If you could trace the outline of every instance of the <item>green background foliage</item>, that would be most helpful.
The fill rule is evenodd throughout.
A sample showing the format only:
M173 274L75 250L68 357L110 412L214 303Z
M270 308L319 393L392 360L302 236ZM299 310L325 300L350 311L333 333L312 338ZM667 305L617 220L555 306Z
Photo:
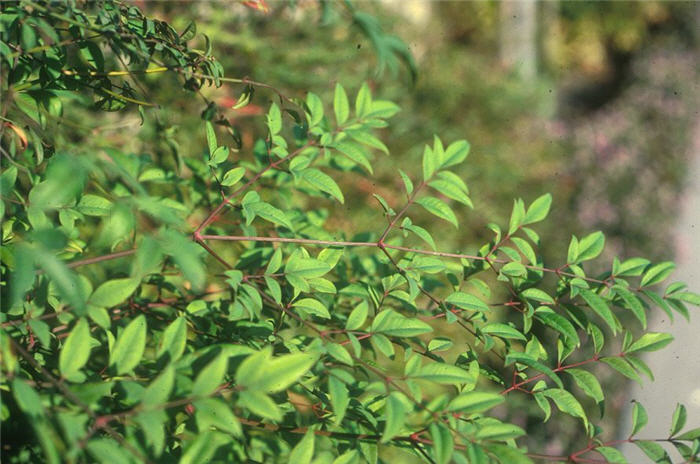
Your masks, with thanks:
M147 15L133 4L111 1L91 3L21 1L5 4L0 19L2 66L2 320L3 458L10 462L384 462L394 459L444 463L561 461L602 457L609 462L626 462L614 446L632 441L657 463L669 460L663 445L675 447L688 461L699 454L699 429L687 429L685 408L677 406L669 436L652 442L634 437L647 422L643 406L635 403L632 434L624 441L610 438L606 421L609 375L639 380L652 375L639 354L664 348L673 338L646 330L650 310L685 316L700 297L680 282L665 284L675 266L664 258L666 246L648 247L655 235L631 219L612 225L583 214L561 226L564 206L548 221L553 206L579 203L596 184L562 185L585 171L589 158L561 158L561 151L587 143L577 127L580 107L557 102L547 91L560 65L589 58L575 46L545 54L551 75L527 86L516 76L501 72L486 57L497 41L488 30L498 12L491 4L474 4L457 13L451 4L437 6L435 22L460 24L449 29L455 42L477 40L480 53L464 44L447 48L445 38L416 45L398 38L401 22L375 5L325 2L312 7L244 1L223 12L212 3L146 5ZM628 8L566 5L557 22L572 43L600 13L623 22L602 25L596 36L614 58L643 46L655 21L683 21L683 7L666 7L627 18ZM557 143L533 135L555 111L566 115L567 129ZM683 163L678 159L651 170L678 186ZM615 186L602 197L619 202L638 192ZM563 455L547 455L543 442L561 435ZM554 172L569 172L562 180L542 183ZM628 257L641 248L653 258ZM426 54L422 72L414 55ZM633 150L646 141L625 140ZM518 143L528 150L509 152ZM612 235L614 250L604 251ZM636 238L620 242L632 230Z

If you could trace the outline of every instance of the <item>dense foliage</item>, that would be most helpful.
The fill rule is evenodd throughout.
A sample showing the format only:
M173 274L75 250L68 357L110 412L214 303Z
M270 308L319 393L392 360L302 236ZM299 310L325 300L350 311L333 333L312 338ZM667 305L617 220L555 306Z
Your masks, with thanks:
M601 231L573 238L555 268L543 262L536 225L547 218L552 196L515 201L507 224L489 224L491 239L470 254L439 247L446 227L460 228L460 218L480 203L454 169L468 169L469 142L434 139L423 150L419 176L395 169L404 191L390 201L377 193L372 229L348 232L325 225L352 194L356 180L372 178L374 161L390 154L380 132L400 109L390 101L375 98L366 84L349 94L340 82L327 102L311 91L304 100L291 98L268 83L226 77L205 36L197 36L193 22L180 32L165 22L145 17L136 7L112 0L88 5L24 1L4 5L0 23L2 38L2 286L3 456L9 462L382 462L412 454L427 462L625 461L614 445L632 441L657 463L671 461L663 445L675 447L688 462L700 453L700 429L685 430L686 410L678 405L668 437L635 438L647 421L643 406L635 403L632 430L627 440L609 441L596 423L605 411L605 394L597 379L599 365L634 380L652 374L638 355L667 346L671 335L646 331L647 313L657 309L689 318L687 304L700 305L700 297L678 282L659 288L674 269L672 262L617 258L602 272L591 273L606 242ZM133 154L119 146L80 148L83 127L63 128L63 103L79 103L97 113L137 109L142 120L159 119L157 104L148 100L146 79L176 77L183 91L197 97L204 86L239 85L235 107L263 104L266 126L257 124L257 139L246 141L216 105L204 99L201 128L187 137L201 141L199 153L183 153L167 129L150 153ZM550 455L522 446L523 427L507 419L523 398L542 410L541 420L563 421L570 415L591 439L570 455ZM347 6L374 44L381 63L393 68L400 58L412 65L404 46L379 28L375 20ZM632 327L620 323L627 313L637 319ZM265 92L274 99L270 104L258 100ZM265 2L244 2L264 10Z

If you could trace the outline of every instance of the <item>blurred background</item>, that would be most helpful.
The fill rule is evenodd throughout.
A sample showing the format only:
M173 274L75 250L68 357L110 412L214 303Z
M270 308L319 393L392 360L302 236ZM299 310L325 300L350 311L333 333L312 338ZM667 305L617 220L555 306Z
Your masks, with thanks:
M246 77L272 85L291 97L301 98L310 90L330 102L336 81L354 94L363 81L369 81L375 97L394 101L403 109L382 136L392 155L376 159L373 180L346 178L347 200L342 211L330 211L328 227L348 232L374 229L383 216L371 193L380 193L394 207L403 203L398 167L418 177L423 146L437 134L447 143L465 137L472 145L471 155L459 174L469 185L475 209L462 208L460 234L445 226L440 235L441 249L473 251L492 237L486 222L506 223L516 196L528 202L548 191L554 195L553 209L548 221L540 225L545 262L557 266L565 261L569 238L601 229L607 236L606 252L599 262L607 264L613 255L679 260L684 268L682 277L695 291L700 286L697 224L699 171L700 119L698 108L700 2L465 2L406 0L370 2L266 1L243 2L133 2L150 15L167 20L181 31L194 19L198 33L206 33L228 77ZM89 120L93 146L118 146L123 150L169 159L174 148L198 156L205 146L201 121L202 101L182 92L177 76L145 78L148 100L159 105L143 126L135 110L130 117L120 112L100 120L77 110L65 112L65 126L85 127ZM664 437L675 401L685 402L689 409L689 425L697 427L700 416L700 380L689 366L697 365L698 339L682 321L675 327L687 334L684 341L650 359L652 366L675 366L658 386L668 393L668 383L685 389L661 399L648 388L642 392L620 383L619 376L607 378L603 385L611 391L602 422L620 438L630 431L624 416L630 399L649 395L650 423L659 422ZM218 88L205 88L200 91L237 130L231 141L242 158L250 155L255 139L265 132L261 116L276 94L257 89L251 104L237 111L232 108L244 87L226 84ZM524 397L522 408L511 420L527 428L531 447L549 454L561 454L586 442L580 426L550 428ZM670 417L657 417L653 403Z

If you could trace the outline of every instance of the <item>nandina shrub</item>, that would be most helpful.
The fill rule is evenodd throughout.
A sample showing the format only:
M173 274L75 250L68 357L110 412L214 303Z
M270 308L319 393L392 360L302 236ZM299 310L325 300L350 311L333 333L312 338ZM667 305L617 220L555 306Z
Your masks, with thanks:
M656 462L670 462L665 446L674 446L687 462L699 457L700 429L684 430L687 412L679 404L668 437L636 438L648 419L641 404L635 404L630 438L612 441L595 423L605 411L605 395L592 368L602 366L634 380L652 374L639 355L665 347L673 337L646 331L647 313L658 309L688 317L687 303L699 305L700 297L680 282L660 287L675 268L671 262L652 263L642 258L616 259L600 273L590 273L606 242L602 232L572 238L565 259L553 265L541 262L536 224L546 219L553 198L547 193L529 201L515 200L509 224L489 224L494 238L471 253L440 251L440 240L479 199L452 170L468 160L469 142L435 139L425 148L421 167L395 170L404 187L405 201L396 205L375 194L377 209L386 220L371 230L338 231L326 227L332 203L343 204L352 180L372 176L372 160L389 153L379 134L399 108L391 102L374 98L366 84L350 97L339 83L331 103L310 92L303 101L288 97L268 83L225 77L206 40L204 51L188 45L197 33L193 23L180 34L165 22L149 19L133 6L109 1L82 8L73 3L8 2L0 18L3 90L2 175L2 288L3 454L8 462L381 462L413 456L427 462L626 462L614 445L632 441ZM60 125L64 101L92 102L99 113L137 107L144 120L151 116L141 76L174 74L194 96L204 85L241 84L238 108L250 103L256 89L273 94L254 146L241 145L237 130L208 103L202 117L202 153L165 157L72 143ZM567 456L548 455L524 445L525 430L515 424L523 399L541 409L540 422L573 416L589 440ZM414 223L410 216L419 209L434 215L435 223ZM629 312L638 322L625 328L618 319Z

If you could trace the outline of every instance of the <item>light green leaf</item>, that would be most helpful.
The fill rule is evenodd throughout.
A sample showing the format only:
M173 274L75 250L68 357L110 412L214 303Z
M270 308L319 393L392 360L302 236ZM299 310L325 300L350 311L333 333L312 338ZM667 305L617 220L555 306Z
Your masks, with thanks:
M544 303L554 304L555 302L553 298L547 293L537 288L529 288L520 293L520 295L532 300Z
M482 412L492 408L505 401L505 396L495 393L475 391L463 393L453 399L449 404L447 410L459 412L462 414L470 414Z
M109 308L124 303L129 296L137 289L140 284L140 280L133 278L123 278L108 281L102 284L93 292L88 301L88 303L96 306Z
M332 147L334 148L343 154L349 159L362 167L371 174L374 172L370 162L367 157L363 148L354 142L342 141L337 143Z
M476 380L473 374L455 365L435 362L431 362L423 366L415 373L411 377L430 381L442 384L457 384L455 385L468 384L473 385Z
M334 98L334 111L336 119L338 125L342 125L348 119L349 113L349 104L347 95L343 87L337 82L335 89Z
M412 337L433 331L432 327L424 322L416 318L408 318L393 310L388 309L379 313L375 318L371 327L371 332L381 333L388 336L405 337Z
M142 404L147 408L151 408L166 403L174 386L175 376L175 370L170 364L161 373L146 389L141 400Z
M231 186L235 184L241 180L245 174L246 171L244 167L238 167L231 169L225 173L221 182L221 185L226 186Z
M128 324L118 337L110 354L110 365L115 365L117 374L123 374L131 371L138 365L144 353L146 342L147 324L144 315L139 315Z
M456 215L446 203L434 197L427 196L418 199L416 203L420 205L430 213L453 224L455 228L458 228L458 221Z
M311 314L325 319L330 319L330 314L327 309L322 303L315 299L311 298L305 298L299 300L292 305L302 312L307 314Z
M547 216L551 207L552 199L552 195L548 193L537 198L530 206L527 211L523 220L524 225L535 223L544 220Z
M645 427L648 422L648 416L646 411L644 407L638 402L634 400L633 413L633 427L630 436L636 435L640 431Z
M682 430L685 425L687 418L687 412L685 406L679 403L678 403L674 411L672 418L672 422L670 430L670 436L672 437Z
M90 216L109 216L113 203L109 200L100 196L91 194L87 194L82 196L76 208L81 213Z
M621 357L604 357L599 360L607 364L620 373L626 377L641 383L639 376L625 359Z
M631 353L637 351L655 351L664 347L673 341L674 337L666 333L655 333L651 332L645 334L636 341L630 345L626 352L627 353Z
M468 293L456 292L446 298L445 302L458 308L476 311L483 311L485 312L490 310L489 306L477 297Z
M543 395L552 399L560 410L561 411L572 416L580 418L583 422L587 430L588 424L588 419L583 408L579 402L571 393L564 389L560 388L554 388L541 391Z
M269 130L272 135L276 135L281 131L282 127L282 118L280 110L278 106L274 102L270 107L267 117L267 122Z
M480 427L476 435L476 438L484 440L492 440L503 441L519 437L525 435L525 431L521 428L515 425L509 424L491 424Z
M675 268L675 263L668 261L659 263L649 268L644 274L641 280L640 285L642 287L650 286L661 282L667 278L671 274Z
M228 355L221 353L206 365L199 373L196 378L192 388L192 395L196 397L205 397L210 395L216 391L223 382L228 369Z
M330 395L331 406L335 415L335 423L336 425L340 424L345 416L346 411L349 404L349 392L345 384L334 375L332 370L328 378L328 392Z
M197 400L193 404L195 411L195 417L200 433L208 431L212 426L224 432L229 433L238 437L242 435L242 428L239 420L235 417L227 403L219 399L213 398L205 398Z
M348 317L347 321L345 326L346 330L356 330L360 328L365 322L367 318L368 312L368 305L366 301L363 301L355 307Z
M261 417L277 422L282 421L282 413L273 399L263 392L256 390L246 390L241 392L239 396L238 405Z
M344 203L344 197L342 192L335 181L329 176L320 170L313 168L307 168L297 173L298 177L302 179L314 187L329 194L336 199L342 204Z
M548 367L534 359L532 356L525 353L509 352L506 357L505 364L507 366L515 362L518 362L543 373L555 382L559 388L563 388L563 384L557 374Z
M357 118L363 118L371 111L372 101L371 93L367 83L363 83L356 97L355 106L355 110Z
M205 123L206 135L207 143L210 156L214 153L218 146L216 135L213 125L210 121L206 121Z
M80 318L69 334L64 343L59 356L59 368L63 376L69 379L81 379L79 372L89 359L91 349L89 324L85 318Z
M288 462L293 463L306 464L310 464L312 458L314 453L315 434L312 429L309 429L302 438L292 450L288 459Z
M385 408L385 425L381 440L382 444L387 442L400 433L404 426L406 417L406 408L400 397L400 394L396 392L392 392L386 399Z
M446 464L450 462L454 449L454 439L450 430L444 423L432 423L429 427L430 436L433 442L433 451L435 458L435 462L438 464Z
M506 324L500 323L492 323L480 328L481 332L502 338L512 339L526 341L526 337L519 331L513 327Z
M599 382L595 376L591 373L582 369L566 369L565 372L573 377L576 383L584 392L598 403L604 401L604 395Z
M603 319L613 332L613 334L616 334L619 327L619 324L606 302L598 294L586 289L581 289L580 293L583 298L591 309Z
M174 320L165 330L158 346L157 355L158 358L167 353L171 362L179 359L184 351L186 346L187 336L187 327L186 318L181 316Z

